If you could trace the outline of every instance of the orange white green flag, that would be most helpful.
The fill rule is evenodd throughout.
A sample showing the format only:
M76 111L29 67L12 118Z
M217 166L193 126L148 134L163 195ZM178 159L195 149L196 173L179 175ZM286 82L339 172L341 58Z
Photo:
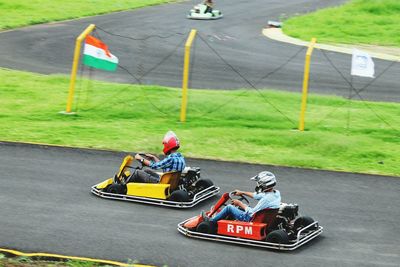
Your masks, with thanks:
M118 58L110 53L107 45L98 39L90 35L88 35L85 40L83 63L88 66L99 69L110 71L115 71L118 65Z

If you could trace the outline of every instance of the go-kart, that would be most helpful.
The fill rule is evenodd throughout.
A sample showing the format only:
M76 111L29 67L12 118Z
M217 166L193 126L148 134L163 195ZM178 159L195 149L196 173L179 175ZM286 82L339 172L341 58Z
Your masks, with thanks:
M187 17L187 18L191 19L206 20L218 19L223 17L223 15L221 12L221 11L213 9L212 12L205 12L207 8L208 7L204 4L198 4L191 9Z
M115 176L91 187L91 193L104 198L136 202L179 208L189 208L219 193L220 188L215 186L211 180L207 179L200 179L200 168L196 167L187 167L181 172L174 172L160 173L160 179L159 183L141 183L131 182L127 183L128 178L131 174L130 169L142 169L143 165L133 167L131 165L134 159L131 155L127 155L124 159L118 171Z
M282 203L280 209L267 209L257 212L252 218L250 222L237 221L229 218L215 222L205 219L200 215L188 219L178 224L178 231L183 234L189 237L211 240L236 244L281 250L293 250L299 247L313 239L322 233L323 227L319 226L318 222L307 216L298 216L298 204L288 204ZM209 211L205 213L210 218L216 213L231 199L237 198L234 191L229 193L224 193L220 199ZM250 203L245 196L240 196L239 200Z

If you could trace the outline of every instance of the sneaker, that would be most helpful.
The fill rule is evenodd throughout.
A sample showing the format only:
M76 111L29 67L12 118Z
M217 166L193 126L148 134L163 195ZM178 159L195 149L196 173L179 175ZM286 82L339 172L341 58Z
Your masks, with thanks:
M203 221L207 222L211 220L210 219L206 214L204 210L202 211L201 212L201 216L203 220Z
M117 176L118 175L115 175L113 181L114 184L119 184L120 182Z

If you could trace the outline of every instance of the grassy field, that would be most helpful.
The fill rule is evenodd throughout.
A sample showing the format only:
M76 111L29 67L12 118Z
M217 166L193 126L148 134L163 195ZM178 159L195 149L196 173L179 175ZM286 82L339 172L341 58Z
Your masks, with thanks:
M78 110L78 116L65 116L57 113L65 108L69 80L67 76L48 76L0 69L0 122L1 126L0 140L39 142L61 145L130 151L143 151L160 153L161 149L160 141L167 130L173 129L181 139L183 153L188 157L197 157L314 168L394 175L400 176L400 144L399 140L400 104L368 102L369 109L364 103L352 101L350 106L348 101L342 98L310 95L306 123L307 132L292 131L297 125L300 103L300 94L264 91L264 98L254 91L236 91L190 90L187 123L179 123L181 94L179 89L154 86L143 86L105 83L94 81L77 81L81 86L77 90L74 110ZM391 126L385 124L375 116L371 109L385 119ZM218 105L227 104L218 110L211 113ZM265 99L266 99L280 110L275 110ZM350 114L350 128L347 127L347 119Z
M0 267L28 267L32 266L37 267L88 267L111 266L117 266L115 265L106 265L102 263L99 263L87 261L68 260L64 261L56 261L34 260L29 257L25 257L23 256L7 258L4 254L0 254ZM133 262L130 266L135 267L136 266Z
M290 36L309 41L312 37L316 37L319 43L347 43L356 44L360 43L365 44L389 46L400 46L400 0L353 0L343 6L325 9L310 14L294 17L287 20L284 24L283 31Z
M35 1L29 0L0 0L0 30L8 29L35 24L38 24L53 21L57 21L83 17L108 13L118 11L137 8L152 5L169 2L174 2L174 0L120 0L116 1L100 0L80 1L82 0L33 0Z

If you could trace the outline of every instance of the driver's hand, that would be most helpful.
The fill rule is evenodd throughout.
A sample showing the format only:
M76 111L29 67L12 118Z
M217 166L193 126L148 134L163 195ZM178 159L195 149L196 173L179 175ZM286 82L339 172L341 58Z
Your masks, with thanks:
M240 196L244 193L243 192L239 190L236 189L235 191L235 195Z
M146 157L153 159L155 158L155 156L151 154L146 154L145 153Z
M143 157L138 154L136 154L135 157L136 160L141 160L142 158Z
M235 199L233 201L232 199L232 204L236 206L238 206L243 203L239 200Z

